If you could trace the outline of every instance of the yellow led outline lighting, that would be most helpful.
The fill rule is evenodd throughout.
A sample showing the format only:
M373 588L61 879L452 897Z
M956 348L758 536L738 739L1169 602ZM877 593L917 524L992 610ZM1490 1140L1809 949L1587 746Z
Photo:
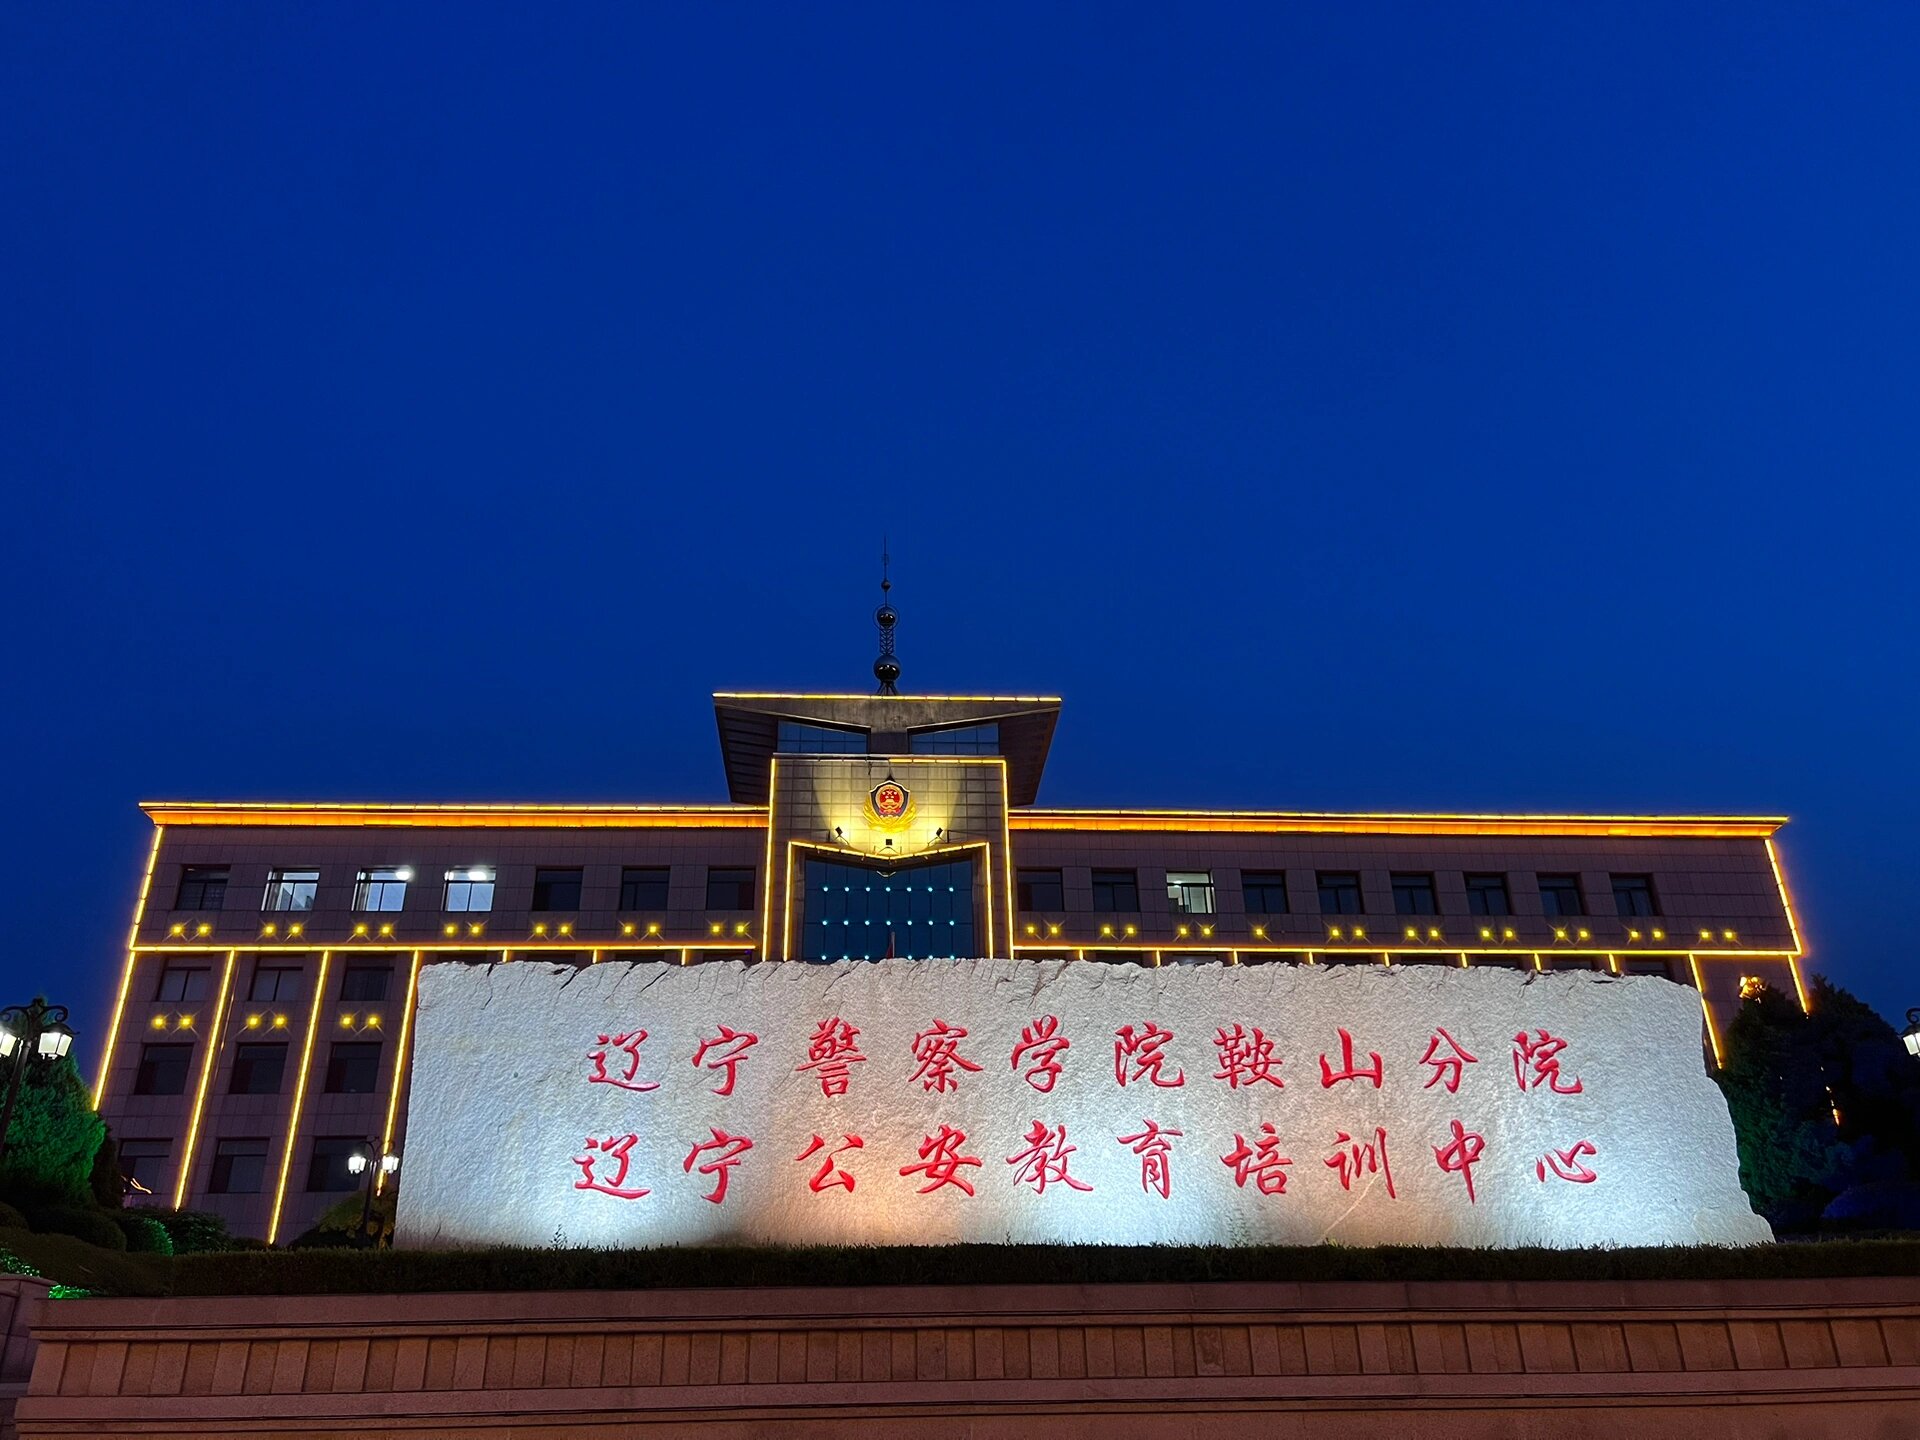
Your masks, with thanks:
M1788 921L1790 934L1794 942L1792 951L1788 956L1788 962L1799 1002L1805 1015L1810 1013L1809 999L1797 961L1807 953L1803 937L1799 928L1796 908L1789 891L1774 840L1770 836L1766 842L1766 848L1780 898Z
M996 757L999 761L1001 785L1000 794L1002 813L1002 846L1006 913L1005 918L1009 957L1012 958L1015 934L1016 896L1009 817L1010 809L1010 772L1005 757ZM985 869L991 870L990 851ZM991 887L989 883L988 902L991 906ZM993 953L989 936L988 955Z
M138 950L138 933L143 920L165 825L156 826L128 937L126 959L115 1004L101 1057L93 1093L93 1104L96 1112L102 1103L116 1043L132 981Z
M793 913L793 875L798 850L804 849L817 851L836 857L863 856L865 852L849 851L846 847L790 838L787 844L782 932L782 959L791 959L794 953L791 940ZM985 853L982 871L986 886L985 903L987 954L992 955L993 913L991 867L991 843L985 839L935 847L899 858L916 863L941 855L980 849Z
M315 990L296 1088L289 1114L289 1130L266 1239L270 1246L276 1240L299 1129L301 1110L309 1080L311 1059L319 1028L318 1019L324 1001L326 977L332 954L331 950L322 950L315 985Z
M176 1210L183 1207L192 1171L192 1165L210 1081L224 1043L224 1025L238 950L228 950L220 989L206 1039L207 1048L183 1146L173 1203Z
M423 952L416 949L413 953L409 980L395 1055L392 1089L383 1129L380 1154L384 1156L391 1153L401 1091L408 1059L407 1047L409 1042ZM376 1195L382 1193L386 1177L385 1169L377 1169L374 1182Z
M538 804L407 804L312 802L151 801L140 804L143 811L161 825L219 826L536 828L751 829L767 824L764 807L747 805L677 806Z
M763 960L771 957L772 937L771 914L775 884L774 867L774 850L776 827L774 809L777 797L777 776L779 756L775 755L770 760L767 815L765 865L763 876L763 922L760 953Z
M1768 838L1787 822L1787 817L1717 816L1623 816L1384 812L1300 812L1026 808L1011 812L1011 828L1032 831L1185 831L1229 833L1359 833L1453 835L1510 834L1534 836Z
M1716 1068L1725 1068L1721 1043L1704 983L1697 956L1690 953L1688 958L1696 990L1699 995L1711 1048Z

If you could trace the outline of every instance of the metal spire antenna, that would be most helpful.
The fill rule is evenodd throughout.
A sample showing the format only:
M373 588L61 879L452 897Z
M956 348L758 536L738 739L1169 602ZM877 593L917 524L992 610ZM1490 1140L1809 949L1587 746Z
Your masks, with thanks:
M874 664L874 674L879 683L878 695L888 696L897 695L896 682L901 671L894 650L894 628L899 617L887 599L891 588L889 575L890 559L886 539L883 535L883 554L882 603L875 613L880 635L880 653Z

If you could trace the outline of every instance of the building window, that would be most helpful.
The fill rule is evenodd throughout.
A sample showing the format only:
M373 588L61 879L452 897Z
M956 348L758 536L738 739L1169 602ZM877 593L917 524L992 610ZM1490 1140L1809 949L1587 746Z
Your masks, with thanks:
M536 869L531 910L574 912L580 908L582 881L582 869L574 868L542 868Z
M1539 886L1544 916L1553 917L1576 917L1585 915L1586 911L1578 876L1573 874L1540 875Z
M1352 872L1317 872L1317 883L1322 914L1346 915L1362 913L1362 895L1358 873Z
M752 867L738 868L710 868L707 873L706 894L706 909L711 910L734 911L750 911L754 908L755 875Z
M851 730L793 721L782 721L777 725L776 754L866 754L868 750L867 731Z
M174 965L170 964L163 967L155 995L155 1001L166 1003L193 1003L204 999L209 988L210 970L205 967Z
M171 1139L167 1138L121 1140L118 1147L118 1159L125 1192L129 1198L152 1197L163 1184L163 1175L171 1149Z
M997 755L1001 753L998 722L988 722L981 724L910 733L910 752L917 754L967 756L974 755Z
M1660 914L1656 899L1651 875L1612 875L1611 880L1617 913L1623 917L1654 917Z
M306 1188L308 1192L349 1192L359 1188L359 1180L348 1163L356 1153L365 1154L366 1144L364 1138L349 1136L321 1136L313 1140L309 1172Z
M1241 880L1244 908L1248 914L1288 914L1289 908L1285 872L1278 872L1243 871Z
M348 965L343 970L339 999L343 1002L381 1002L388 998L392 975L392 967L377 965Z
M249 1001L261 1003L286 1003L299 999L301 971L299 967L275 966L256 966L250 984Z
M263 912L310 912L314 905L319 875L316 869L300 870L270 870L262 906Z
M1497 874L1469 874L1464 876L1469 914L1485 916L1508 916L1511 910L1505 875Z
M1437 915L1438 909L1433 877L1429 874L1395 873L1391 878L1396 913L1402 915Z
M1064 909L1064 890L1062 872L1057 869L1022 869L1016 871L1017 909L1023 912L1057 912Z
M1135 913L1139 911L1137 876L1134 870L1105 869L1092 871L1093 909L1098 912L1117 913Z
M236 1047L228 1093L238 1095L278 1095L281 1091L288 1048L286 1043L241 1043Z
M269 1144L265 1137L218 1140L216 1145L208 1191L214 1194L258 1194L263 1188Z
M450 912L480 913L492 911L497 872L491 866L471 866L450 869L445 872L444 910Z
M190 866L184 867L176 897L175 910L201 911L222 909L230 871L226 866Z
M328 1094L372 1094L377 1088L381 1049L380 1041L339 1041L332 1044L329 1055L324 1088Z
M623 911L663 911L668 907L669 866L653 867L626 867L622 872L619 908Z
M184 1093L193 1049L191 1044L167 1043L151 1043L143 1045L132 1092L138 1095L179 1095Z
M1675 978L1673 963L1665 958L1620 956L1619 961L1620 973L1624 975L1650 975L1671 980Z
M1197 914L1212 914L1215 910L1215 891L1211 872L1178 872L1168 871L1166 877L1169 906L1174 913Z
M398 912L403 908L406 891L414 872L410 866L367 868L358 872L353 902L353 910L367 912Z

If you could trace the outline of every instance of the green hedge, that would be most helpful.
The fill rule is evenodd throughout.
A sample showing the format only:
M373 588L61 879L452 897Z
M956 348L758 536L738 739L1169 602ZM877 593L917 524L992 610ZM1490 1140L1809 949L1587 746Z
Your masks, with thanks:
M18 1228L0 1227L0 1253L24 1261L31 1270L50 1280L102 1294L143 1296L167 1294L171 1281L168 1258L154 1255L130 1255L122 1251L101 1248L67 1235L34 1233Z
M709 1287L1268 1281L1447 1281L1822 1278L1854 1276L1920 1276L1920 1240L1839 1241L1732 1248L1573 1250L1471 1250L1406 1247L1178 1247L1020 1246L748 1248L630 1250L343 1251L237 1252L177 1256L172 1265L172 1292L180 1295L376 1293Z

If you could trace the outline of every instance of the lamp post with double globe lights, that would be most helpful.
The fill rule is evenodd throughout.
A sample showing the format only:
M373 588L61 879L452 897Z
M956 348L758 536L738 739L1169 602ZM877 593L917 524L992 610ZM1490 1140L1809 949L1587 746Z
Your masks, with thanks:
M8 1133L22 1083L29 1077L29 1071L38 1066L36 1076L45 1074L53 1064L68 1054L74 1036L66 1023L67 1007L47 1004L44 997L36 997L28 1006L10 1006L0 1011L0 1065L9 1066L4 1108L0 1110L0 1159L4 1159Z
M1908 1024L1901 1037L1906 1049L1914 1057L1920 1060L1920 1007L1908 1009L1907 1016Z
M372 1205L376 1175L391 1176L399 1169L401 1158L397 1152L380 1153L380 1147L370 1140L365 1140L347 1157L347 1167L351 1175L365 1176L362 1222L355 1243L362 1246L372 1246L375 1242L375 1230L372 1214Z

